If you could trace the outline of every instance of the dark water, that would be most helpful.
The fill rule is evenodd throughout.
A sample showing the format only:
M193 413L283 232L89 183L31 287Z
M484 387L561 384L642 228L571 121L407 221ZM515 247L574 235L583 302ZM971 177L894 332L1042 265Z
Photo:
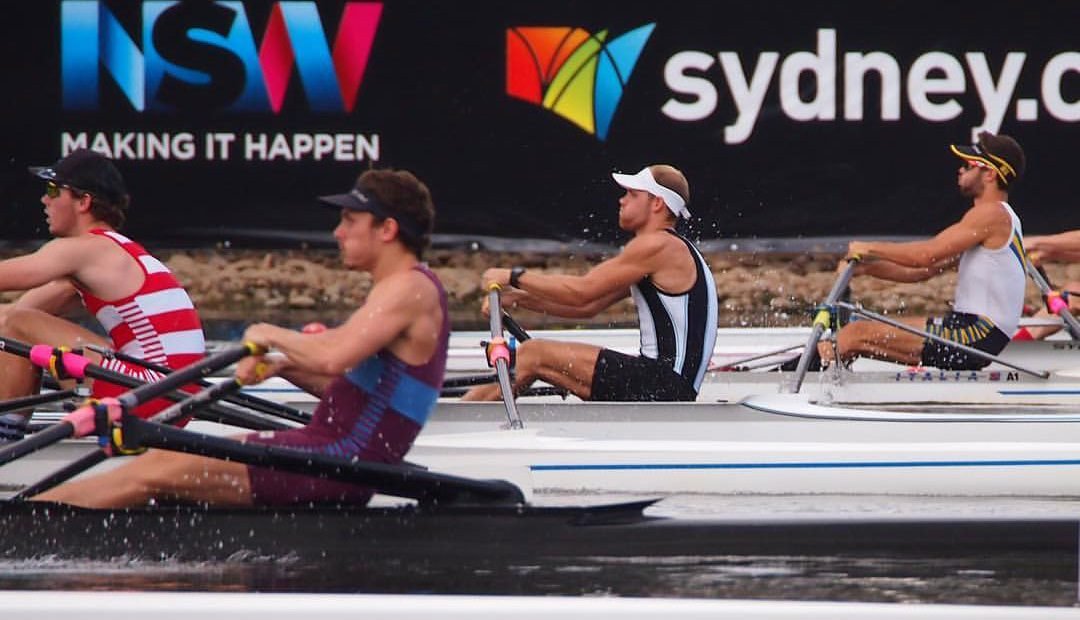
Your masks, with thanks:
M1004 604L1070 606L1077 604L1077 552L1014 550L1006 554L970 552L960 556L876 553L855 555L825 554L813 556L773 555L631 555L561 556L557 550L534 558L513 553L502 556L453 553L454 541L442 536L440 552L427 556L388 549L354 555L324 553L322 559L286 553L266 557L243 551L213 562L117 557L106 560L63 560L46 555L30 559L5 559L0 551L0 590L42 589L434 594L587 595L972 604ZM860 515L922 516L929 517L976 515L1059 517L1076 515L1078 503L1069 499L832 497L754 497L676 496L649 510L654 516L695 518L706 513L739 518L805 516L825 517ZM175 545L184 546L182 534Z
M178 563L129 560L70 562L44 558L15 562L0 561L0 589L144 590L151 591L252 591L275 592L546 595L599 595L926 603L1013 604L1070 606L1078 600L1075 578L1066 567L1047 564L1048 558L1022 554L1006 559L977 557L953 560L909 558L775 557L588 558L566 563L494 565L482 568L410 565L360 559L352 566L303 563L287 558L241 558L217 563Z

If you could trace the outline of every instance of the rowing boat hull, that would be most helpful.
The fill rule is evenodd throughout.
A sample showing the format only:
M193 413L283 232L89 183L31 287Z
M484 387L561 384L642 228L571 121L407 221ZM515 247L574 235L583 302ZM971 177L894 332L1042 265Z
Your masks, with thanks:
M614 404L553 404L522 407L525 431L494 430L504 412L498 406L482 407L461 405L442 406L409 453L410 460L441 470L473 476L511 475L515 481L528 480L536 490L653 493L771 494L830 494L837 493L976 496L1080 496L1080 416L1052 413L1037 421L999 421L1003 416L984 415L985 421L950 421L948 413L936 421L872 421L820 419L754 411L740 406L677 404L644 408Z
M752 409L744 406L674 403L643 406L614 403L561 403L521 404L525 430L504 430L505 409L498 403L442 403L407 456L410 461L441 471L478 478L508 478L527 490L650 493L773 494L832 494L836 493L977 496L1080 496L1080 415L1059 410L1018 410L1013 414L960 413L956 408L921 421L918 413L903 412L881 419L851 419L813 414L812 406L796 400L792 408ZM0 484L14 489L31 483L95 447L93 440L70 440L0 468ZM233 434L237 430L199 422L192 429L215 434Z

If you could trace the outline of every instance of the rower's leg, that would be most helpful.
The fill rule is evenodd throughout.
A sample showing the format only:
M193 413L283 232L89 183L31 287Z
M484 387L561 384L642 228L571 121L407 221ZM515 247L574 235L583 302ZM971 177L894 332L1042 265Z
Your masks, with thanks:
M912 365L921 363L922 350L925 342L924 338L872 320L860 320L848 324L838 332L836 345L842 362L846 363L858 357L868 357ZM819 346L819 352L824 362L831 362L834 356L832 343L821 342ZM926 320L916 318L902 321L920 330L925 328Z
M590 397L594 371L600 348L586 344L533 339L522 343L517 348L514 387L515 393L520 393L537 380L542 380L554 386L562 388L585 400ZM473 388L463 395L462 400L499 400L502 396L497 384L490 384Z
M29 344L47 344L55 347L64 346L76 348L91 344L109 346L106 339L74 323L39 310L8 305L0 308L0 335ZM40 390L41 371L23 357L12 354L0 354L0 401L36 393ZM85 355L96 363L100 357L86 350ZM29 416L29 412L19 413L24 419Z
M207 503L217 506L248 506L252 504L250 481L246 465L199 456L159 450L150 451L111 471L69 482L32 498L32 501L44 501L59 502L92 508L120 508L144 506L151 500L191 503Z
M1070 292L1068 300L1068 307L1069 311L1074 317L1080 314L1080 294L1074 294L1072 292L1080 293L1080 282L1070 282L1066 284L1065 290ZM1031 339L1040 340L1060 331L1063 327L1055 326L1032 326L1024 328L1027 332ZM1042 318L1047 318L1053 316L1048 310L1044 309L1036 313L1035 317Z

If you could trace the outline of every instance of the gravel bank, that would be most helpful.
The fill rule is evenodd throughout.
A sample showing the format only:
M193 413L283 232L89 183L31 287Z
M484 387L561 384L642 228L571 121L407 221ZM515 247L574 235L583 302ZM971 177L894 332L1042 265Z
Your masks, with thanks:
M189 290L206 318L239 321L271 321L298 324L311 320L340 321L363 300L370 287L370 278L341 268L335 251L302 251L201 250L158 252ZM835 269L838 256L825 254L801 255L720 253L707 256L717 281L721 326L784 326L808 324L810 310L825 296L836 278ZM582 273L601 256L473 252L440 250L431 252L426 259L448 288L455 329L484 327L478 309L482 293L479 286L480 273L488 266L524 265L529 268L557 273ZM955 283L955 272L922 283L899 284L858 277L853 284L853 298L868 308L894 315L917 316L944 312ZM632 326L635 318L629 299L588 323L575 323L522 311L514 314L526 327L587 326ZM1050 265L1047 272L1054 281L1080 280L1080 265ZM1028 303L1041 303L1033 285L1029 285Z

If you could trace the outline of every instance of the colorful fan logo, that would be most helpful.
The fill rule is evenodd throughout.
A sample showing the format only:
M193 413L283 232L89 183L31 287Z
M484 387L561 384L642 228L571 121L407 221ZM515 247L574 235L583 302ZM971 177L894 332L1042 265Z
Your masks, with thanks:
M567 119L601 140L606 139L612 119L622 97L625 86L656 23L649 23L607 41L608 30L592 35L578 27L520 27L507 29L507 93L512 96L539 105Z

